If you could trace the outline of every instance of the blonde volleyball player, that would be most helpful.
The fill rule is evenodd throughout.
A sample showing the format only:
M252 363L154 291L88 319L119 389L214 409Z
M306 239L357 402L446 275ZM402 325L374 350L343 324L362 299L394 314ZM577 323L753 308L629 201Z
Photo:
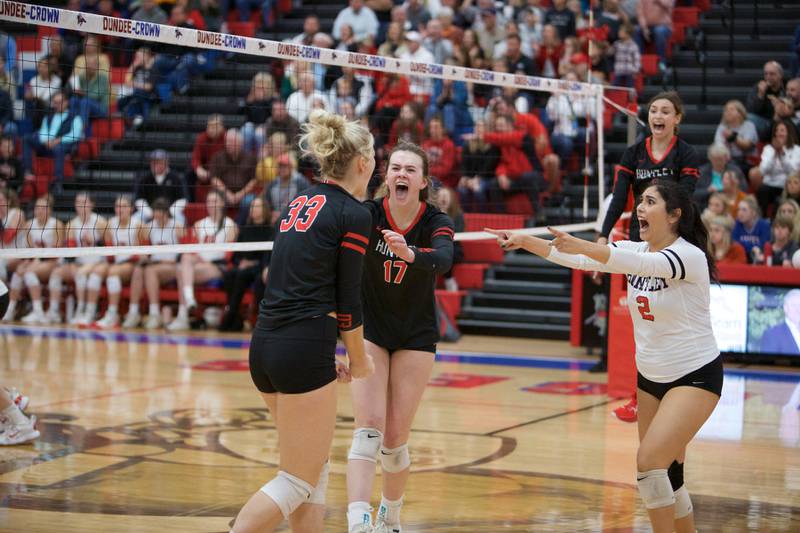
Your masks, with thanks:
M124 328L131 328L138 327L141 321L138 305L145 289L147 294L149 306L148 315L145 321L145 329L156 329L161 327L160 306L160 289L162 285L175 281L177 277L177 267L178 253L166 250L150 255L146 261L136 266L131 283L130 307L122 326ZM171 216L169 201L165 198L157 198L152 203L153 219L145 225L146 240L152 245L166 246L179 244L185 233L184 227Z
M89 275L96 264L105 261L104 257L97 255L92 256L79 256L72 260L64 261L57 266L50 277L48 284L49 292L49 308L46 316L48 324L61 324L60 306L65 282L74 282L75 288L75 296L77 303L72 323L76 323L78 317L85 314L86 308L87 284ZM66 228L67 247L92 247L101 245L103 236L107 225L106 219L94 212L95 203L88 191L83 191L78 193L75 199L75 208L76 216L69 221Z
M293 199L280 215L266 289L252 337L249 356L251 376L277 426L280 455L277 475L253 495L237 516L232 533L272 532L285 518L294 532L322 532L328 471L327 464L336 424L337 378L364 378L373 372L372 360L364 349L361 299L362 265L371 224L370 214L358 199L364 196L375 165L372 135L366 127L322 110L313 110L300 141L304 155L313 155L320 164L322 182L307 189ZM350 365L337 368L335 358L337 329L346 347Z
M707 232L691 199L684 188L672 181L656 180L644 190L636 209L642 242L620 241L607 245L581 240L551 228L556 238L551 242L536 237L504 231L486 230L496 235L501 246L507 250L524 249L558 264L578 269L626 274L628 282L627 299L634 325L639 406L638 426L640 442L637 458L637 480L640 494L648 512L655 533L695 531L692 504L683 482L683 461L687 445L712 413L720 398L723 380L722 362L712 330L709 306L711 281L717 275L714 261L707 248Z
M227 262L226 253L222 251L209 251L196 254L183 254L178 267L177 276L179 295L179 307L177 317L166 327L170 331L180 331L189 329L189 311L197 305L195 298L194 285L205 283L222 278ZM194 236L197 242L206 244L221 243L230 243L236 240L238 229L236 223L225 215L226 206L224 196L219 191L213 190L206 196L206 205L208 216L194 224Z
M92 276L101 276L104 269L108 301L108 306L103 317L92 325L99 329L113 329L119 326L120 321L118 308L123 284L129 282L139 258L131 254L115 254L104 268L99 263L90 276L91 289L99 292L98 277ZM133 199L130 194L118 195L115 201L115 216L110 220L103 237L106 246L136 246L142 241L142 226L136 221L132 220L133 208Z
M33 307L31 312L23 317L22 321L27 324L46 324L47 320L43 308L41 283L47 281L53 271L58 264L58 260L53 258L37 258L21 262L17 267L11 282L11 301L13 306L20 298L21 290L17 288L21 279L28 291ZM27 225L27 246L33 248L47 248L63 246L65 234L63 223L52 216L53 197L48 195L37 198L34 207L34 217Z
M428 155L423 149L413 143L399 142L391 152L387 167L385 185L376 199L365 203L372 215L373 223L364 264L363 297L366 350L375 360L375 375L351 384L355 429L348 459L347 481L348 493L348 528L351 533L397 533L401 531L400 512L411 463L408 447L411 425L432 372L439 336L434 292L437 276L450 270L453 257L453 221L427 200L431 192ZM378 458L382 468L382 497L375 525L371 525L370 502Z

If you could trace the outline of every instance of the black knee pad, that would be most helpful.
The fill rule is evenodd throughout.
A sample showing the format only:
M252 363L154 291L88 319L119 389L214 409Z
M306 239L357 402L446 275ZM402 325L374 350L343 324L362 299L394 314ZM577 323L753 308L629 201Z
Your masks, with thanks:
M668 470L668 475L673 491L677 491L680 487L684 485L684 464L673 461Z

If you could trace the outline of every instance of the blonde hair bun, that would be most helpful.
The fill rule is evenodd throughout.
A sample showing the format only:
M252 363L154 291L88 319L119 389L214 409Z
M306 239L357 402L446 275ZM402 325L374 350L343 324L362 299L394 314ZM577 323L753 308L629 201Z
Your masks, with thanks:
M374 141L368 129L359 123L347 121L345 117L320 109L315 109L310 114L307 123L302 126L303 134L300 140L300 148L304 156L312 156L319 162L322 175L335 179L343 179L348 166L353 157L357 155L371 156Z

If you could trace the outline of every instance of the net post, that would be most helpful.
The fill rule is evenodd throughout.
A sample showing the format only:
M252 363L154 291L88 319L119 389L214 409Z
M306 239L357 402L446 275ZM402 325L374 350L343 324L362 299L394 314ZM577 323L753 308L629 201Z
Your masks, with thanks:
M605 179L604 156L604 115L603 111L604 103L604 89L602 85L597 85L596 104L597 140L597 165L598 187L598 217L600 216L601 208L605 198ZM598 226L601 222L598 219Z

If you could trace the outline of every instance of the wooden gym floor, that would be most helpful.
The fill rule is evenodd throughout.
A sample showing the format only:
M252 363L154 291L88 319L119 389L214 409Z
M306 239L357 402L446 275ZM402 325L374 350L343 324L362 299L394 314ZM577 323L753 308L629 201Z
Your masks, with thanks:
M37 415L42 436L35 444L0 449L0 530L19 532L107 532L148 531L227 532L233 516L247 498L274 474L277 459L275 431L246 372L246 337L203 334L172 336L1 326L0 331L0 384L19 388L32 398L28 411ZM410 441L413 464L403 515L405 532L594 531L635 532L650 530L635 488L636 426L615 420L609 412L623 402L606 400L603 376L584 372L594 361L564 343L467 336L457 344L443 344ZM781 372L729 368L722 403L689 450L686 473L700 532L800 531L800 374L788 370ZM348 389L342 385L339 400L339 427L332 448L332 469L325 531L346 531L344 468L353 425Z

